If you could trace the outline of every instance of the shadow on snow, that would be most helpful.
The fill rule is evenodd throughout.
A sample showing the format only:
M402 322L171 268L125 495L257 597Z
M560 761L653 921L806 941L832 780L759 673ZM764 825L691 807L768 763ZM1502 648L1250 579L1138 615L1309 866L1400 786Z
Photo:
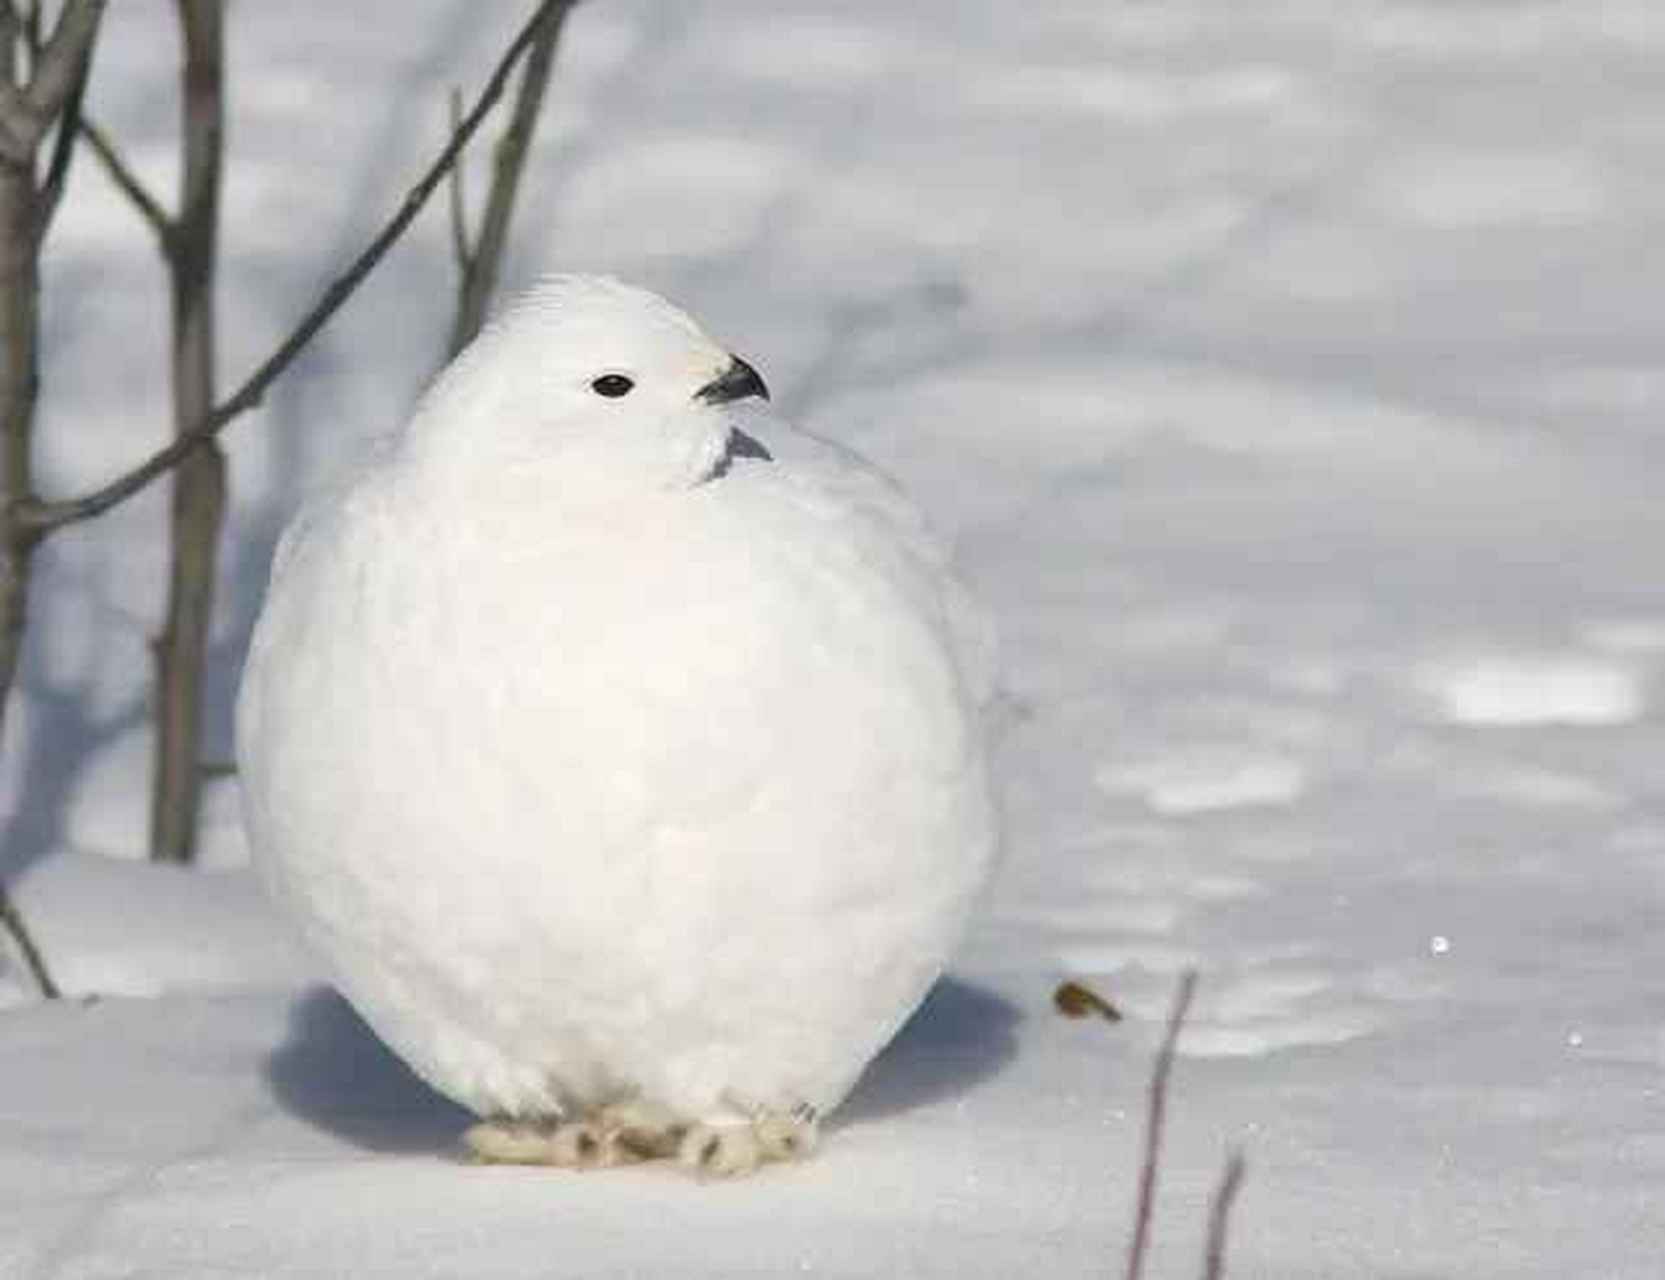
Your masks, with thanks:
M316 987L302 994L292 1006L286 1038L271 1054L264 1072L280 1105L302 1119L360 1147L383 1152L444 1151L453 1147L472 1118L469 1112L432 1090L380 1041L344 998L329 988ZM879 1055L833 1121L833 1127L870 1122L959 1095L998 1072L1016 1053L1017 1006L985 989L950 977L942 979L888 1047Z

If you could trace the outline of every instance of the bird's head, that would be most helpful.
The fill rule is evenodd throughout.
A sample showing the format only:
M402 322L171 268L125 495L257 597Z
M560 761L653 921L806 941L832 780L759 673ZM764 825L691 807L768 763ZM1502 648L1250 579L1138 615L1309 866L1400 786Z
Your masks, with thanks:
M551 277L511 304L441 375L405 431L402 453L417 466L473 487L537 490L553 502L602 501L632 491L689 488L724 474L738 458L768 459L768 450L738 428L726 406L769 394L757 370L710 339L687 314L651 292L602 277L570 275Z

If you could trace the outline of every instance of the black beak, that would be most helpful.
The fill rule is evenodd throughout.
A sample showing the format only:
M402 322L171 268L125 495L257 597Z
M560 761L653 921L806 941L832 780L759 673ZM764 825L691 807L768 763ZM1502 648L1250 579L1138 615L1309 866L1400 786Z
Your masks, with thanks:
M721 375L701 388L694 398L709 404L722 404L753 396L769 400L769 392L761 376L753 366L738 357L733 357L729 366Z

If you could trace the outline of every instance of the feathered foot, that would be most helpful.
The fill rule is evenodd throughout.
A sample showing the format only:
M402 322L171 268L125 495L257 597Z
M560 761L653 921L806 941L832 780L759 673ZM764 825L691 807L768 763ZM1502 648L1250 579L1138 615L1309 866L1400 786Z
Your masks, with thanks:
M619 1140L619 1135L591 1119L553 1122L495 1118L472 1126L464 1135L464 1143L477 1163L539 1165L585 1170L607 1168L644 1159Z
M743 1108L749 1114L739 1119L727 1117L706 1120L690 1126L682 1137L677 1154L682 1165L694 1172L709 1177L738 1177L753 1173L766 1162L804 1159L814 1150L818 1136L818 1113L814 1107L802 1102L787 1111L763 1108Z
M579 1120L496 1118L474 1125L464 1134L464 1144L479 1163L535 1165L587 1170L607 1168L673 1156L684 1168L703 1177L730 1178L749 1175L766 1163L803 1159L815 1149L818 1133L818 1112L806 1103L786 1111L749 1107L689 1124L659 1105L638 1099L609 1103Z

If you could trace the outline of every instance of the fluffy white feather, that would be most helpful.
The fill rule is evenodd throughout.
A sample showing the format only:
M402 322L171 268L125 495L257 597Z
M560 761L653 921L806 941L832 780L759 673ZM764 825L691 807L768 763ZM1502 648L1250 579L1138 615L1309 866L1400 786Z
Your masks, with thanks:
M941 971L989 868L995 842L980 716L988 681L987 644L939 549L897 487L850 453L793 430L757 407L699 395L736 365L685 315L654 295L607 280L559 276L513 306L439 380L395 444L344 486L316 498L284 537L244 678L237 726L247 825L257 860L370 1024L431 1084L484 1116L569 1118L635 1098L688 1126L755 1109L834 1108ZM634 383L623 397L598 395L594 380L611 373Z

